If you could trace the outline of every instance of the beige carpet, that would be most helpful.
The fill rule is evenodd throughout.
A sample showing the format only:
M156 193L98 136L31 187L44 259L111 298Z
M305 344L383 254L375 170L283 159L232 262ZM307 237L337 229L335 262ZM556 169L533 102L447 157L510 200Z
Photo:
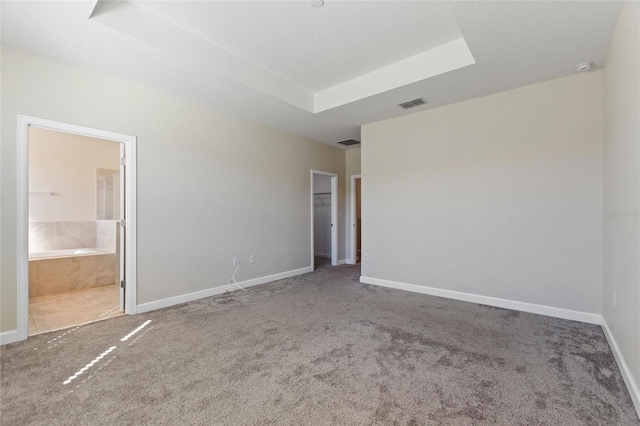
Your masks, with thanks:
M133 317L127 316L33 337L27 341L1 348L1 425L206 425L330 425L396 424L401 425L639 425L635 411L600 327L534 315L358 284L359 268L348 266L324 267L312 274Z

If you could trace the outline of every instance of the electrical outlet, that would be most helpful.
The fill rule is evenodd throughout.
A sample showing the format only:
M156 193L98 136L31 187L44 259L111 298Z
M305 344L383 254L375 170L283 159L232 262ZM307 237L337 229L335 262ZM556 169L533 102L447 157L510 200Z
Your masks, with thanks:
M239 264L239 257L233 257L232 262L233 262L233 266L238 266Z
M615 308L616 305L616 291L614 291L613 294L613 304Z
M249 260L251 264L255 263L256 261L256 256L257 255L254 254L250 255Z
M370 254L367 253L363 254L363 259L364 261L368 261L369 259L369 255Z

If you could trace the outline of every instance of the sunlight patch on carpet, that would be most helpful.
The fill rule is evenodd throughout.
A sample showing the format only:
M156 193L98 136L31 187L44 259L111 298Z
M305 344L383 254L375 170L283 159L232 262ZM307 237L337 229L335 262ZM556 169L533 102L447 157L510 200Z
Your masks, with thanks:
M141 330L145 327L150 323L151 323L151 320L148 320L144 322L144 323L121 339L121 342L125 342L126 341Z
M79 376L92 367L106 356L111 352L117 348L116 346L112 346L101 354L96 357L96 358L86 365L73 375L69 377L66 381L63 382L63 386L69 384Z

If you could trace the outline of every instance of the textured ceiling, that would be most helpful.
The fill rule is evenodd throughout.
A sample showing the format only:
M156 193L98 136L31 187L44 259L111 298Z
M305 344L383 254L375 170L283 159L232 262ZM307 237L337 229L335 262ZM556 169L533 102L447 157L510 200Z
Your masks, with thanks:
M120 2L2 2L2 43L184 97L256 122L335 146L335 141L359 137L360 125L571 74L578 62L593 61L602 66L621 3L617 2L344 2L329 0L318 10L304 0L292 2ZM325 110L316 106L320 92L349 92L346 82L357 86L353 95L331 105ZM405 111L396 104L422 96L429 104ZM455 52L442 47L457 40L465 48L468 58L455 59Z
M460 34L448 5L440 2L417 2L408 7L402 2L328 2L322 9L311 7L306 0L283 2L150 2L146 1L134 2L137 6L179 26L215 44L301 85L315 92L329 87L457 39Z

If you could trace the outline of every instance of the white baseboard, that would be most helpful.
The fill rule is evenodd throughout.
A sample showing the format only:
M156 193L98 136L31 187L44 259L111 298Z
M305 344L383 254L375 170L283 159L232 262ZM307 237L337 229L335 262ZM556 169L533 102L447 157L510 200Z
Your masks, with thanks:
M417 285L387 280L361 276L359 282L385 287L424 294L480 304L543 315L593 324L601 324L601 315L585 312L577 311L554 307L510 300L455 291Z
M639 418L640 418L640 388L636 382L614 337L603 316L601 325L603 329L606 338L612 351L632 400Z
M347 259L340 259L342 260L338 260L338 265L342 265L347 264Z
M605 320L602 315L553 307L473 294L393 281L362 276L359 282L385 287L458 300L515 310L593 324L601 325L609 345L615 358L639 418L640 418L640 388L636 382Z
M216 295L221 294L229 290L229 285L223 285L217 287L167 298L137 305L136 309L136 313L143 313L188 302L199 299ZM239 282L244 289L250 287L300 275L314 271L312 266L298 269L244 281ZM237 286L231 286L235 289L239 289Z
M12 331L1 332L0 335L0 345L3 345L13 343L18 341L18 331L16 330L10 330Z

